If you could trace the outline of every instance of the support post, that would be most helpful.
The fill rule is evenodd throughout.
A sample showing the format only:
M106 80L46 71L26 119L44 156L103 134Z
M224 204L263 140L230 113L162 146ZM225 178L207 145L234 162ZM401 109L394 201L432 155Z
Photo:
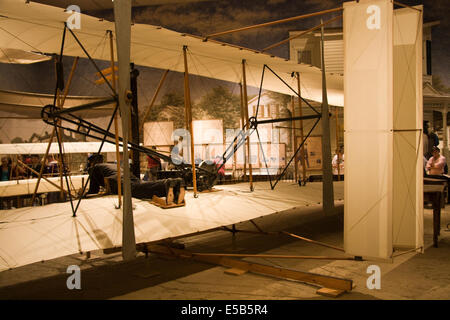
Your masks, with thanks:
M191 150L190 155L192 166L192 177L193 181L194 197L197 197L197 188L196 173L195 162L194 143L194 139L192 119L192 113L190 96L189 77L188 67L187 60L187 46L183 46L184 64L185 71L184 78L184 92L185 100L186 120L188 129L190 133L190 144Z
M293 145L292 150L296 150L297 149L297 145L296 126L296 121L294 120L293 119L292 124L293 142L292 140ZM294 162L294 179L297 183L298 181L298 159L299 158L295 157ZM292 117L295 118L295 101L293 95L291 98L292 113Z
M448 157L448 150L449 152L448 145L448 141L447 122L448 106L447 102L444 102L442 115L443 123L443 154L447 159Z
M245 122L244 100L243 91L243 84L241 83L239 83L240 87L240 91L241 107L241 115L242 127L244 126ZM246 179L247 167L247 159L246 152L245 148L242 148L243 156L244 160L243 173L244 180Z
M124 173L123 190L123 218L122 241L122 256L125 261L129 261L135 258L136 254L136 247L133 216L132 209L131 186L130 181L130 169L128 163L128 141L130 114L130 104L132 97L129 87L130 83L130 47L131 25L131 1L123 0L114 0L115 29L116 33L116 45L118 56L118 64L119 74L118 89L119 103L122 119L123 143L123 150L124 164L123 169Z
M138 98L137 91L137 79L139 75L139 71L134 67L134 63L131 63L130 66L131 71L130 74L130 89L132 93L131 112L131 130L132 142L137 145L140 145L139 124ZM140 179L140 152L137 150L133 150L132 155L132 171L134 175Z
M334 207L334 192L333 187L332 164L331 153L329 119L329 111L327 97L326 78L324 56L324 28L322 25L321 32L321 49L322 71L322 149L323 187L323 208L325 214L329 213Z
M247 122L246 129L248 131L250 127L250 123L248 121L249 118L248 113L248 103L247 90L246 73L246 69L245 67L246 61L244 58L242 61L243 81L243 85L244 113L245 121ZM253 181L252 170L251 155L250 142L250 138L251 137L247 136L247 154L248 158L249 176L250 190L252 191L254 190Z
M118 113L116 111L114 118L115 138L116 154L117 170L118 204L119 210L122 206L122 189L121 174L120 155L119 148L118 117ZM109 31L110 41L111 68L112 72L112 77L111 82L113 90L116 91L116 83L114 59L114 55L113 36L112 31Z
M339 148L339 109L336 105L335 113L336 121L336 143L337 167L337 171L338 175L337 176L337 180L340 181L340 152L338 152Z
M302 169L302 173L303 183L306 183L307 176L306 159L304 144L301 147L300 152ZM299 72L296 73L297 79L297 86L298 92L299 98L298 96L299 108L299 117L303 117L302 110L302 106L301 91L301 87L300 76ZM300 138L302 142L304 139L304 132L303 121L304 120L300 119Z

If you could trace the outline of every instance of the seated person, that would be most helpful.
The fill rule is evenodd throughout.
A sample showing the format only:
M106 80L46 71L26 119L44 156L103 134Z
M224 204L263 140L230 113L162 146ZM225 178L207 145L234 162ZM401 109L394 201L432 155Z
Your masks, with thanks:
M175 198L175 204L183 204L185 191L184 180L180 178L157 180L153 182L143 182L130 173L131 191L131 196L140 199L151 199L154 195L158 197L166 197L166 204L173 204ZM105 179L108 179L110 191L113 195L118 193L117 174L117 164L104 164L102 155L95 154L89 158L90 164L91 164L89 170L90 182L90 186L87 194L94 194L99 193L101 187L106 188ZM121 182L123 179L123 172L121 172Z

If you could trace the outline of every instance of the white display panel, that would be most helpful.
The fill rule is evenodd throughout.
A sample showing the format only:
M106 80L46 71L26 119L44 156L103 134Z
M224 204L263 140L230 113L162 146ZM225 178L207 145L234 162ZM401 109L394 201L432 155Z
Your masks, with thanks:
M144 123L144 130L143 134L144 142L144 146L162 146L173 145L174 141L172 140L173 126L173 121L160 121L158 122L148 122Z
M223 120L193 120L193 126L194 142L197 146L197 144L211 144L218 143L223 144L224 140L223 135Z

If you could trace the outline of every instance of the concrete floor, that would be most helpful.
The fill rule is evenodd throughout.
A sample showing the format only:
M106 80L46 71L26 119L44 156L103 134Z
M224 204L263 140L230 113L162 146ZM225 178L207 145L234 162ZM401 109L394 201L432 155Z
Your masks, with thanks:
M225 268L186 260L169 259L151 255L146 259L142 253L132 262L122 262L120 253L106 255L100 252L93 252L89 259L84 255L74 255L0 272L0 299L138 299L165 300L208 299L259 300L272 299L291 300L330 299L316 294L317 286L250 273L237 276L224 273ZM450 299L450 232L445 229L450 220L450 205L442 213L442 229L438 248L432 247L432 208L426 208L424 225L426 250L424 254L409 253L395 258L393 262L304 260L247 258L244 260L280 267L352 279L356 286L353 291L340 296L337 300L374 299ZM195 252L283 254L290 255L322 255L343 256L341 252L284 236L273 236L238 233L234 238L229 232L218 231L179 240L189 250ZM343 206L340 202L334 215L326 216L316 208L306 208L293 212L277 214L254 220L265 231L285 230L309 238L338 246L343 246ZM67 275L66 267L73 264L80 265L82 290L68 290L66 286ZM369 290L366 286L368 266L374 264L381 268L381 290ZM236 226L243 229L256 230L253 225L247 222Z

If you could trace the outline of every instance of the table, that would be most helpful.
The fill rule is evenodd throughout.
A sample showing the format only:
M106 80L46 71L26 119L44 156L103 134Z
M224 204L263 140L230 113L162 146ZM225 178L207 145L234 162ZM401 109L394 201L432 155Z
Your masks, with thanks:
M438 237L440 234L441 207L441 203L445 186L443 185L424 185L424 201L428 201L432 202L433 212L433 243L434 247L438 247Z

